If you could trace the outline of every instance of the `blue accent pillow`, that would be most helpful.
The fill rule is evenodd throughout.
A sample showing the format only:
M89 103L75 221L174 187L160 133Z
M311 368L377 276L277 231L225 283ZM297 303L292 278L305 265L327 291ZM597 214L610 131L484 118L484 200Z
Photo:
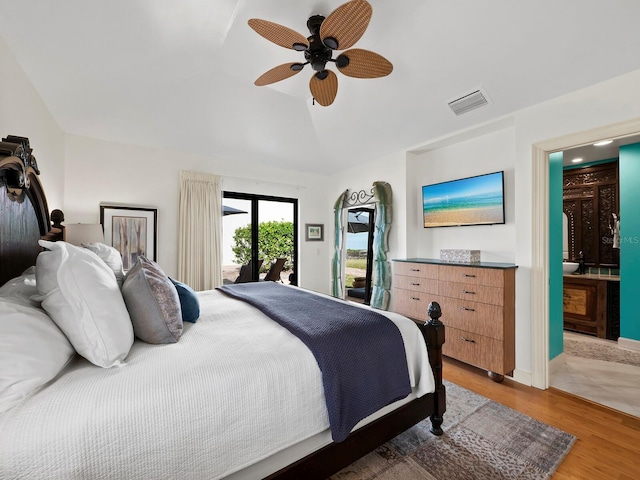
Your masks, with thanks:
M169 277L169 278L174 285L178 293L179 299L181 305L183 321L194 323L196 322L200 315L200 307L198 298L195 292L192 288L185 284Z

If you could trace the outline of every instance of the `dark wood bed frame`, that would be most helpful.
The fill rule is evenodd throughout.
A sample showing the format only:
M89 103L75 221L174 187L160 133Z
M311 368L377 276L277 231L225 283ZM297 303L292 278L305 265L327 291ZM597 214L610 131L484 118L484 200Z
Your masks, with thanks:
M0 141L0 285L19 275L28 267L34 265L38 254L42 250L38 243L38 239L59 240L64 239L64 227L59 223L65 218L60 210L54 210L50 216L46 199L40 182L37 163L27 137L9 136ZM441 425L446 408L446 394L442 379L442 346L445 340L445 329L439 318L441 314L439 305L434 302L429 307L430 322L419 326L428 348L429 360L433 370L436 388L435 392L416 399L355 431L343 442L330 444L267 477L269 479L324 479L343 468L429 416L431 423L431 432L436 435L442 435ZM52 227L51 218L55 221Z

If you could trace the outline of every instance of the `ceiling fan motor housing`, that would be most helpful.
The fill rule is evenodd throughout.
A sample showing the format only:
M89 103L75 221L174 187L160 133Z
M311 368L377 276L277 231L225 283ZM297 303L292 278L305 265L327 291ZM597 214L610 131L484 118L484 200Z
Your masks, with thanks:
M324 70L326 63L332 59L332 50L323 43L320 37L320 28L325 17L321 15L314 15L307 20L307 25L311 34L308 38L309 44L309 48L304 52L305 58L312 67L314 71L319 72Z

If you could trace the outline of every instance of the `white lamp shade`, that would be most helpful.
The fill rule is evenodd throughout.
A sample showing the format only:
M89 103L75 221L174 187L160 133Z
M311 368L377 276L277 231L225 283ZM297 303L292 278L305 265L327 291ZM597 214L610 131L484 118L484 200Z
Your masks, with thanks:
M70 224L65 226L65 241L77 246L81 246L81 244L100 243L104 243L104 236L101 224Z

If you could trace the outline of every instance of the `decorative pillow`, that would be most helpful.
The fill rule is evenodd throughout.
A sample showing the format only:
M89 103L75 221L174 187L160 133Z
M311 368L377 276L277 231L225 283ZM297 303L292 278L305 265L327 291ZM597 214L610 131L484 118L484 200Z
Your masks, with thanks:
M23 304L10 298L0 298L0 413L9 409L34 392L40 387L55 377L66 365L75 353L69 341L43 309Z
M194 290L189 286L170 277L168 278L174 285L178 294L182 312L182 317L183 321L194 323L196 322L200 315L200 307L198 298Z
M105 368L122 365L133 343L134 338L130 318L112 270L95 254L87 249L74 246L65 242L51 242L40 240L38 244L50 250L41 252L38 256L36 264L37 289L41 295L42 307L69 339L77 352L91 362Z
M82 247L86 248L97 254L114 273L119 287L121 288L124 281L125 273L124 275L122 257L119 251L113 247L103 243L95 242L97 243L82 244Z
M181 336L183 327L181 306L177 290L172 283L157 264L141 256L127 274L122 289L122 294L131 318L135 335L143 341L154 344L176 343Z

